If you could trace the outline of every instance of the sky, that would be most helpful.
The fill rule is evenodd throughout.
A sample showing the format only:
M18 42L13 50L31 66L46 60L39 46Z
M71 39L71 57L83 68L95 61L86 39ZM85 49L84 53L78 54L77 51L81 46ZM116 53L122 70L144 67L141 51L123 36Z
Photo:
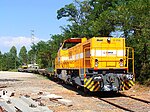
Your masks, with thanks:
M31 33L34 29L34 36L35 34L34 41L35 43L40 41L41 40L46 41L50 39L51 35L57 34L61 34L61 30L60 26L64 26L68 23L66 19L63 19L57 20L57 10L58 10L68 4L73 2L73 0L0 0L0 51L3 53L9 52L10 48L14 45L17 49L17 53L18 52L22 46L26 46L27 49L30 49L31 44L33 40L31 37Z

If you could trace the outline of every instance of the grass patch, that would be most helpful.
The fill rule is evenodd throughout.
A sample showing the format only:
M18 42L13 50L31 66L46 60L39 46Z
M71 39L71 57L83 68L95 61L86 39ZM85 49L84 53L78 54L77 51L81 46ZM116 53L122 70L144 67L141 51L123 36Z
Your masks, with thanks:
M18 69L10 69L12 70L8 70L11 72L18 72Z
M150 78L148 79L145 81L144 80L144 85L149 86L150 86Z

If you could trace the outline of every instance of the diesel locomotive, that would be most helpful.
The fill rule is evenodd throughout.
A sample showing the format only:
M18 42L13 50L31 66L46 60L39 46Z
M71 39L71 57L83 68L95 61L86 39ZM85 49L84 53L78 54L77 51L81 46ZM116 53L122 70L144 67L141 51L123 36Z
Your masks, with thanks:
M90 39L84 38L71 38L64 41L59 50L55 59L55 72L54 76L62 80L67 83L80 86L91 92L104 91L116 91L127 90L131 88L134 84L135 77L134 70L134 49L126 46L125 38L105 37L94 37Z

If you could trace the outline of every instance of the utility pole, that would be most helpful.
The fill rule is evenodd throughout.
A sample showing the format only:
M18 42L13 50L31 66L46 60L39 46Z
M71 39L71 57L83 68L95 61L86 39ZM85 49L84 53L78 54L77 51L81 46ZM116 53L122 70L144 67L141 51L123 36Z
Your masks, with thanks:
M34 34L34 30L31 30L31 35L32 45L34 46L35 45L34 42L35 35ZM33 52L34 52L33 57L33 67L36 62L36 49L34 47Z
M31 30L31 36L32 44L34 44L34 30Z

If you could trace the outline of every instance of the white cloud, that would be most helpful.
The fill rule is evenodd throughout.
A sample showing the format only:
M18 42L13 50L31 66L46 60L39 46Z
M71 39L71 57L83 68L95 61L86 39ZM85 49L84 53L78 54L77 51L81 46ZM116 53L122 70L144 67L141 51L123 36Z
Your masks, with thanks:
M0 52L1 50L4 54L4 52L8 52L12 46L14 46L18 49L16 50L21 50L19 49L23 46L25 46L28 50L32 44L33 40L31 37L17 36L19 37L0 37ZM36 43L40 41L40 39L36 37L34 37L34 43Z

